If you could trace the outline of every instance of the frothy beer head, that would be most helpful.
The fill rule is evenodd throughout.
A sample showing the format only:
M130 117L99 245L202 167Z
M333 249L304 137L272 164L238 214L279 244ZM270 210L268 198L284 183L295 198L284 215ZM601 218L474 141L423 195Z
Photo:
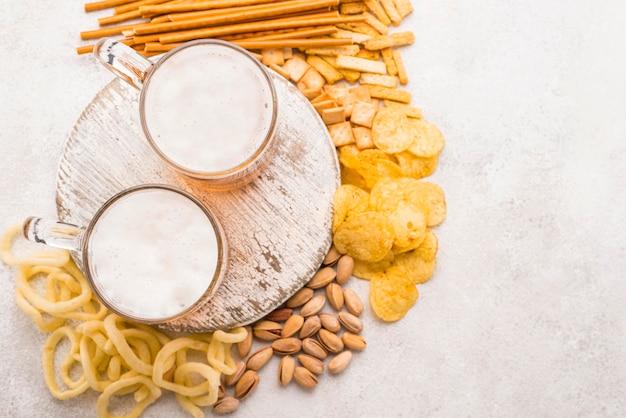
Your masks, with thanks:
M197 41L187 44L162 58L155 66L142 90L142 123L152 145L163 158L184 173L200 178L227 175L245 168L259 158L273 134L276 116L276 97L272 83L267 73L256 59L243 50L233 45L218 41Z
M162 187L146 187L124 194L107 205L97 214L87 234L85 263L94 289L102 301L113 311L127 318L148 323L164 322L191 311L197 304L216 289L224 270L224 246L219 227L199 203L181 192Z

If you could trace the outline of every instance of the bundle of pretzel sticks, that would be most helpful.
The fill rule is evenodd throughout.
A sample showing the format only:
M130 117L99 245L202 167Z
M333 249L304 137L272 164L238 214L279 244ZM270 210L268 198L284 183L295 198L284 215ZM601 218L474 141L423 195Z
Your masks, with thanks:
M112 9L112 15L98 18L99 29L81 32L81 39L88 40L109 36L120 36L123 42L145 55L155 55L165 52L186 41L205 38L215 38L229 41L251 50L267 48L303 48L348 45L355 43L351 34L365 34L369 33L386 34L388 26L392 23L397 26L412 9L408 0L280 0L103 0L85 4L85 12ZM76 51L80 54L91 52L93 48L91 44L78 47ZM344 33L341 28L351 33Z

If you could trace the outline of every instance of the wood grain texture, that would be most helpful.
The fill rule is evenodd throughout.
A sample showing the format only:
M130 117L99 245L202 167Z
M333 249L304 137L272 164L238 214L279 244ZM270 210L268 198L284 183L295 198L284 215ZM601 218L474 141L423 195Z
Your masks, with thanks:
M318 268L331 245L332 205L333 194L340 181L339 170L335 149L325 127L313 108L294 86L276 74L272 73L279 100L278 139L276 154L262 173L249 185L234 191L220 192L205 190L193 181L175 172L157 158L144 138L138 116L138 92L118 79L105 86L83 113L68 138L59 166L57 182L57 207L60 220L86 226L100 205L117 192L137 184L160 183L174 185L198 197L217 217L223 225L230 249L228 272L215 296L190 315L162 325L166 330L194 332L228 329L253 322L276 308L306 283ZM74 259L81 265L79 257L74 253Z

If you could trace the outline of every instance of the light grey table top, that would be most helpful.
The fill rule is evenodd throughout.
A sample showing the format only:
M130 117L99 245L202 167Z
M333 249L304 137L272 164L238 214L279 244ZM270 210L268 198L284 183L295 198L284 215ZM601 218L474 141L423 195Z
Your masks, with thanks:
M401 322L383 325L367 309L363 317L368 348L354 357L351 367L339 376L325 375L312 393L293 385L283 389L276 382L277 361L264 368L257 392L243 402L236 416L491 417L625 416L626 412L626 220L626 119L626 55L624 51L626 4L622 1L435 1L414 1L415 10L400 28L414 30L417 42L402 51L410 73L413 104L423 108L425 117L439 126L448 140L433 178L446 192L449 216L436 231L440 241L437 270L432 281L420 287L420 300ZM81 2L4 1L0 2L0 191L0 230L31 215L55 217L56 172L63 146L78 117L97 92L113 78L90 57L75 55L80 31L94 28L95 16L84 14ZM95 417L95 393L60 403L51 397L44 385L40 364L44 336L14 303L15 271L0 264L0 368L3 382L0 394L0 417ZM186 416L169 395L146 411L145 417ZM368 282L352 281L352 287L366 299Z

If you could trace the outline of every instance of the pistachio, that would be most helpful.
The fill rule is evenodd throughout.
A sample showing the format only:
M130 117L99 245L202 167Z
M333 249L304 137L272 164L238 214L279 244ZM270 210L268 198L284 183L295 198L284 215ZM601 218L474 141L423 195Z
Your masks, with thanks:
M284 307L282 308L278 308L268 314L265 318L267 320L278 322L282 322L288 319L293 313L293 309Z
M338 319L341 324L346 330L356 334L360 333L362 331L363 327L361 320L356 316L348 312L339 312Z
M326 288L326 294L328 301L332 308L336 310L336 311L340 311L343 307L344 303L344 295L342 289L340 285L336 283L329 283Z
M337 374L343 372L348 366L351 361L352 357L352 352L348 350L345 350L335 356L328 364L328 369L331 374Z
M333 245L325 257L322 264L326 266L334 264L342 255Z
M321 322L321 326L326 329L334 333L340 332L341 325L338 319L334 315L326 313L319 314L319 317Z
M341 338L347 348L360 351L364 350L366 346L366 340L360 335L352 333L347 331L342 334Z
M321 323L320 316L316 315L312 315L307 318L304 322L300 330L299 334L299 338L302 339L313 336L318 332L321 327Z
M237 343L237 349L239 354L241 358L247 357L251 349L253 340L253 334L251 325L245 327L247 333L246 338L242 341Z
M230 396L218 400L213 406L213 412L217 414L227 414L233 412L238 408L239 404L239 400L234 397Z
M344 299L346 308L349 312L357 317L361 315L364 309L364 306L359 296L351 288L346 288L343 290L344 294Z
M271 347L276 354L293 354L301 350L302 341L297 338L291 337L289 338L283 338L276 340L272 343Z
M314 339L309 337L302 340L302 350L306 353L311 355L321 360L325 359L327 356L327 352L319 342Z
M253 332L254 336L261 340L266 341L273 341L280 338L282 330L281 325L275 321L261 320L253 326Z
M227 386L231 386L237 383L237 382L241 377L245 371L246 370L246 366L245 362L241 361L240 361L236 363L235 368L235 372L234 372L230 375L226 375L224 380L226 385Z
M218 387L218 399L220 399L224 398L226 391L225 387L223 382L220 382L220 384Z
M295 360L291 355L283 356L279 364L278 371L278 377L280 384L285 385L289 384L293 378L295 367Z
M308 287L304 287L298 291L290 298L285 302L285 306L289 308L297 308L301 306L310 301L314 294L314 290Z
M314 374L304 367L299 366L294 369L294 376L293 376L297 383L306 388L311 389L315 387L318 382L317 378Z
M353 272L354 266L354 260L351 256L347 255L343 255L337 262L336 271L336 281L341 285L345 284L350 278Z
M287 338L292 336L298 332L302 327L305 320L301 315L295 314L287 319L283 327L281 334L281 338Z
M308 354L300 354L297 358L299 362L302 366L306 368L313 373L319 375L323 373L324 369L324 363L319 359L315 357Z
M318 289L322 288L330 283L334 280L336 276L336 272L333 268L328 266L329 267L324 267L318 270L315 274L307 284L306 286L312 289Z
M256 353L251 354L246 363L246 368L250 370L258 371L270 360L274 352L273 348L271 346L267 346L260 349L255 352Z
M331 353L338 353L344 349L344 344L340 337L333 333L323 328L318 332L318 338L319 342L325 350Z
M326 297L322 294L317 294L313 298L303 305L300 311L300 315L306 318L307 317L318 314L324 306L326 302Z
M236 382L234 393L236 398L243 399L252 393L258 384L260 379L256 371L252 370L247 370L241 377L237 383Z

